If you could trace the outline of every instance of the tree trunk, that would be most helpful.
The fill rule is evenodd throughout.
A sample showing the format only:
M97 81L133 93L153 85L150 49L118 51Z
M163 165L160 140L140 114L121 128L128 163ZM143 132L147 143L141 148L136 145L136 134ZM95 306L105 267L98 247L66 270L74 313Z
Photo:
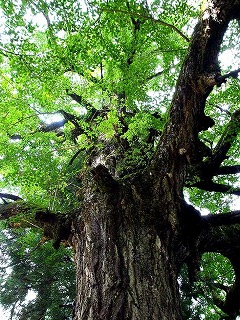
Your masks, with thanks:
M154 188L146 184L141 177L134 179L131 183L123 182L105 190L94 173L95 181L89 177L84 189L86 195L83 205L84 210L79 216L75 223L73 244L75 249L77 276L77 297L74 316L74 320L97 319L111 320L118 319L181 319L181 315L177 280L178 264L175 259L177 248L176 244L177 234L173 227L174 223L167 218L173 215L179 208L178 204L169 206L159 201L154 201L150 204L148 199L155 199ZM102 171L99 165L96 170Z

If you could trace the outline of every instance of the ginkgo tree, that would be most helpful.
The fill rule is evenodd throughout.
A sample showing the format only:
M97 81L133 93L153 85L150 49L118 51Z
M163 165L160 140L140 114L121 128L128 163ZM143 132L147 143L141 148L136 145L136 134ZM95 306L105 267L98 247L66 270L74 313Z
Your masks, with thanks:
M76 294L73 319L202 319L235 319L240 313L240 258L240 210L232 205L240 194L238 176L240 167L238 134L240 129L239 90L239 67L227 68L219 62L219 55L232 49L235 54L233 65L238 61L240 0L207 0L202 2L180 1L97 0L89 1L9 1L1 2L2 21L0 86L1 138L1 196L0 216L2 220L13 221L8 226L42 230L45 240L52 240L53 247L58 251L62 243L73 247L76 273Z

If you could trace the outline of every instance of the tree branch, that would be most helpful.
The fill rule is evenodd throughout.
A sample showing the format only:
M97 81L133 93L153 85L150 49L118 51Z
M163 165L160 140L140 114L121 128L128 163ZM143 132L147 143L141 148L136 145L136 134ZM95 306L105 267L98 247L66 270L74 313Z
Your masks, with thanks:
M70 93L70 91L71 90L67 89L66 90L67 95L73 99L75 101L81 105L85 104L84 105L84 107L87 103L83 101L82 96L77 95L79 94L74 93Z
M58 129L63 127L68 121L67 119L63 119L63 120L58 121L50 123L51 124L42 125L38 131L36 132L49 132L54 131Z
M12 194L6 193L0 193L0 198L5 199L9 199L14 201L21 200L23 199L18 196Z
M230 120L228 123L211 155L207 155L207 159L197 164L191 168L188 179L190 186L194 186L207 191L226 192L239 195L239 189L236 189L230 186L222 185L212 182L213 175L214 176L226 174L237 174L240 170L240 165L231 166L227 166L219 167L226 158L227 160L227 154L232 145L235 141L240 131L240 110L236 110L232 115ZM196 180L197 177L200 181L196 182L198 183L191 184L191 180Z
M101 114L101 111L96 109L95 107L94 107L88 102L82 98L83 97L75 93L70 93L68 88L67 90L66 88L67 95L82 106L87 109L87 114L83 116L85 121L88 122L92 121L94 119ZM62 110L59 111L62 112Z
M28 228L30 224L33 227L40 227L44 232L44 236L49 239L53 239L53 246L57 249L60 245L61 240L66 240L68 241L71 236L71 225L74 214L68 215L59 214L51 212L45 208L40 208L36 206L30 205L22 201L17 201L9 203L0 205L0 220L7 220L13 217L19 216L20 221L22 220L21 216L24 215L25 219L23 220L26 221L26 217L29 219ZM15 196L16 197L20 199L19 197Z
M217 167L218 169L220 165L226 157L227 153L235 140L237 136L240 131L240 110L236 110L232 115L232 116L227 126L213 152L212 156L208 162L208 164L216 168Z
M240 210L235 210L237 211L232 211L227 213L219 214L210 214L206 216L202 216L201 218L201 222L203 225L212 226L219 226L236 224L240 224Z
M163 74L164 70L160 71L150 76L146 79L148 81L153 79Z
M190 187L196 187L202 190L213 192L219 192L231 194L240 196L240 188L235 188L231 186L222 184L216 183L210 180L202 180L202 181L194 183L195 184L190 185Z
M234 0L230 0L224 4L224 10L222 10L222 2L213 1L214 5L209 7L208 19L200 19L194 30L187 56L186 57L182 66L169 112L169 119L168 123L165 127L149 166L150 172L158 172L157 180L161 179L164 175L167 176L170 172L174 176L178 175L179 179L182 179L182 184L185 184L187 175L193 166L196 169L202 159L199 156L199 132L208 128L211 123L207 117L204 112L206 101L213 89L216 83L215 79L220 73L218 58L224 35L231 20L237 17L239 10L240 4ZM227 137L220 143L225 145L225 140L231 145L237 135L231 135L232 139L229 141ZM226 155L218 149L215 149L216 154ZM166 164L164 168L159 169L163 162ZM230 146L228 144L225 149L229 150ZM223 160L221 159L219 165L214 168L218 168Z
M68 166L71 166L72 165L74 161L80 153L82 150L81 149L79 150L75 153L71 159L68 164Z
M180 35L184 40L188 42L190 41L188 37L185 35L177 28L173 25L168 23L161 20L156 19L154 18L150 15L143 15L138 13L126 11L127 10L115 9L102 9L102 11L107 12L113 13L114 12L126 14L131 16L132 17L136 17L141 18L146 20L150 20L154 22L155 23L165 26L170 28Z
M213 174L216 175L221 175L236 174L240 173L240 165L234 165L230 166L225 166L219 167L219 169Z
M49 124L42 123L42 125L36 130L35 131L30 133L31 134L38 133L36 132L41 132L45 133L48 132L52 132L63 127L68 121L68 120L64 118L64 119L59 121L53 122ZM10 139L15 140L22 139L22 136L19 134L11 134L13 135L9 135ZM60 112L59 110L58 114ZM60 132L59 133L60 135Z
M75 127L72 131L72 138L75 143L76 141L76 137L82 133L84 132L79 123L80 118L63 110L59 110L53 113L43 113L46 114L59 114L59 113L63 116L63 120L53 122L49 124L47 124L42 121L42 123L36 131L30 132L30 134L34 134L38 132L45 132L43 133L57 131L57 135L59 135L64 134L58 131L57 130L63 127L67 122L71 122L74 126ZM11 134L13 135L9 135L11 139L15 140L18 139L22 139L22 136L18 134Z
M236 79L237 77L238 79L238 75L240 72L240 68L237 69L232 71L222 76L220 76L216 77L216 82L217 86L219 86L220 87L222 83L226 83L227 79L231 77Z
M13 55L17 56L21 58L21 54L14 52L8 50L2 47L0 47L0 53L6 57L9 57L9 55Z

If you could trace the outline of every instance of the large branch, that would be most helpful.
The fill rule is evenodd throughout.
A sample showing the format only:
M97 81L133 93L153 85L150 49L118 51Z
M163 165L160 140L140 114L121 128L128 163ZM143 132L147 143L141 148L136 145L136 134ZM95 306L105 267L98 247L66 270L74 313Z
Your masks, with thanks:
M72 114L61 109L53 113L46 113L49 114L61 114L63 117L63 119L59 121L55 121L50 123L51 124L47 124L42 121L42 124L35 131L31 132L30 133L30 134L34 134L39 132L46 133L51 132L55 132L57 136L65 134L57 129L63 128L66 123L70 122L74 125L74 129L71 132L71 136L73 141L76 142L76 140L77 136L78 136L84 132L80 125L80 118ZM22 139L22 136L19 134L11 134L13 135L9 135L12 140ZM88 117L88 114L92 114L92 109L87 115ZM85 116L84 120L87 121L87 117Z
M202 253L207 252L215 252L220 253L225 256L232 259L236 256L236 252L240 252L240 225L239 216L240 214L238 209L238 211L226 213L227 214L220 214L213 217L213 215L201 217L202 225L202 229L199 244L199 249Z
M12 201L21 200L23 199L18 196L12 194L6 193L0 193L0 197L6 205L6 200L4 199L14 200Z
M87 109L93 109L94 107L87 101L81 96L77 94L74 92L72 92L68 89L66 89L66 92L68 96L72 98L72 99L83 107Z
M231 165L233 166L229 165L231 166L222 166L218 168L220 169L216 169L218 170L213 174L216 175L221 175L236 174L240 173L240 165Z
M221 214L211 214L204 216L201 217L201 223L205 226L209 226L207 227L214 226L220 226L236 224L240 224L240 210L235 210L237 211L232 211L227 213Z
M205 252L212 251L217 252L221 249L225 254L233 249L233 245L230 244L230 240L234 240L234 236L232 236L224 243L225 239L230 235L226 233L226 237L222 237L221 234L214 233L216 229L217 231L228 230L225 232L236 230L235 233L240 240L240 210L219 214L210 214L206 216L201 216L200 212L184 201L182 203L182 212L181 217L183 224L183 230L182 228L184 242L187 244L188 254L185 258L185 262L188 266L189 276L190 281L195 281L200 268L201 255ZM240 245L237 241L237 249L240 249ZM230 254L234 256L234 251ZM230 225L233 229L229 229ZM218 241L222 243L219 245ZM229 244L231 248L229 251ZM213 239L210 237L216 237Z
M0 205L0 220L5 220L16 216L20 214L23 214L26 215L24 216L29 218L32 217L32 213L38 211L39 209L38 207L34 206L29 206L28 204L21 200L19 200L18 201L17 196L13 196L16 197L15 199L12 198L12 200L17 200L13 202L7 203L5 203ZM48 212L47 211L46 208L44 211ZM41 209L42 211L44 210L42 209Z
M192 38L190 42L188 54L184 62L178 79L169 114L169 120L162 135L149 167L150 174L158 180L164 177L168 177L169 183L175 184L174 188L179 188L180 194L190 169L198 164L202 159L202 155L199 155L199 132L207 129L214 123L211 119L205 115L204 111L207 98L217 84L217 79L221 79L221 71L218 61L218 57L224 35L228 27L230 21L240 16L240 2L235 0L223 1L212 0L207 2L209 5L194 30ZM235 127L230 125L237 123L238 114L234 113L231 123L227 130L228 134L223 137L217 146L214 151L214 163L218 161L221 163L236 136L238 129L232 129Z
M45 208L40 208L36 206L32 205L20 200L14 202L1 204L0 207L0 220L8 220L14 217L18 217L21 223L23 219L25 225L29 227L39 227L44 230L44 235L49 239L53 239L53 246L57 249L63 239L68 241L71 234L71 226L72 218L70 215L58 214L51 212Z
M37 132L50 132L55 131L63 127L68 121L70 120L65 117L64 116L61 109L52 113L51 112L47 113L39 113L39 115L55 115L60 113L61 114L63 115L63 118L62 120L52 122L49 124L44 123L44 121L41 121L41 124L38 129L30 133L33 134ZM18 139L22 139L22 136L19 134L9 134L9 137L13 140ZM14 125L16 125L16 124L21 121L17 121ZM34 115L35 118L36 117L38 117L38 115ZM29 116L32 117L34 116ZM25 121L25 118L24 119Z
M237 69L232 71L222 76L220 76L216 78L216 82L217 86L221 86L221 84L226 82L228 78L229 79L231 77L237 79L238 77L239 72L240 74L240 68Z
M240 110L236 110L232 115L230 120L225 129L215 148L214 149L211 157L207 157L209 158L199 166L199 178L201 179L201 183L204 181L210 181L214 175L225 174L220 171L224 172L223 169L220 169L220 166L225 159L227 158L227 154L229 150L235 141L240 131ZM237 169L237 167L234 168Z
M39 128L38 132L52 132L63 127L64 127L64 126L68 121L67 119L63 119L63 120L58 121L50 123L51 124L44 124Z
M236 188L228 185L216 183L210 180L203 180L190 185L192 187L196 187L202 190L213 192L219 192L231 194L240 196L240 188Z

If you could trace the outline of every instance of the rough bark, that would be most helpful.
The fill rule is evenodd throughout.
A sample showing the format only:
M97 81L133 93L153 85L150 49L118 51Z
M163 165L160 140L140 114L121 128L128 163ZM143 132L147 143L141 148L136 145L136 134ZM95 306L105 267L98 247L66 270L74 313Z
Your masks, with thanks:
M88 197L84 199L83 210L74 225L74 235L73 242L75 250L77 274L77 291L81 294L77 296L74 319L181 319L177 281L177 268L175 256L176 250L175 236L169 226L170 222L165 220L166 215L172 214L175 208L161 204L149 206L149 196L153 199L154 188L150 187L140 178L135 178L133 182L117 183L111 192L107 192L98 181L93 183L91 175L86 180L86 193Z

